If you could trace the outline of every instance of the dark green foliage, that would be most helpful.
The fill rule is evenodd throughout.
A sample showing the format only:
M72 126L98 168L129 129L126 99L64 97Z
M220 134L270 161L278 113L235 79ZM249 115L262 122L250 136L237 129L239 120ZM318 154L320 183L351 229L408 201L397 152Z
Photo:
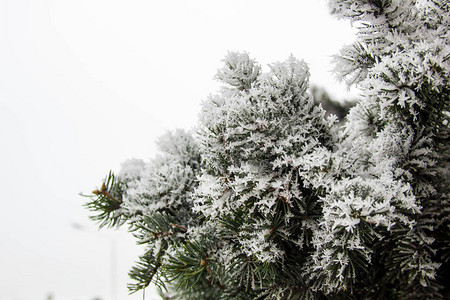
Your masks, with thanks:
M92 191L92 195L84 195L88 197L92 199L84 205L86 208L93 212L97 212L99 214L89 217L98 223L100 228L105 226L108 227L114 227L120 225L125 221L122 215L117 213L122 204L123 186L119 179L110 171L107 177L99 189Z
M161 247L156 254L149 251L139 258L139 260L135 266L130 270L129 277L136 283L128 284L129 291L132 293L145 289L150 283L156 284L155 285L163 288L164 284L160 275L161 259L162 254L164 253L167 247L166 245L161 245Z

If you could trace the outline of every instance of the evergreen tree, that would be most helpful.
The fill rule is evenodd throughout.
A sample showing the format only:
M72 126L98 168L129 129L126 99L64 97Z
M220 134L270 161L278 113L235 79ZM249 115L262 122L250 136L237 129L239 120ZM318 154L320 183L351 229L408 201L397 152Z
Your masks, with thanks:
M284 62L271 64L267 73L246 53L229 53L216 77L226 86L203 103L199 127L193 134L179 130L159 139L160 155L148 164L136 159L126 162L118 176L111 173L87 203L101 227L127 224L140 243L146 246L146 252L131 271L131 292L143 289L153 282L164 290L164 299L443 299L450 298L450 206L449 86L450 57L449 36L450 8L446 1L380 0L334 0L329 3L334 15L352 20L359 28L358 40L352 45L345 47L335 59L337 73L350 84L356 84L361 88L362 98L352 109L342 130L334 116L327 117L308 90L308 68L304 62L291 57Z
M345 119L350 109L355 105L357 101L355 99L349 100L340 101L333 99L325 89L321 87L312 85L310 89L311 94L316 104L320 104L326 112L325 117L327 117L331 115L335 115L338 119L338 124L342 126L345 122Z

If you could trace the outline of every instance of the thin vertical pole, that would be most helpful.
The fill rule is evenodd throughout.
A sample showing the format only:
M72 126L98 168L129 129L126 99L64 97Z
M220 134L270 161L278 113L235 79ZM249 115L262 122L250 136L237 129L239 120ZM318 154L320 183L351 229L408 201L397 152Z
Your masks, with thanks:
M117 255L116 242L114 238L112 238L111 241L111 283L110 281L111 287L111 299L113 300L117 300L117 292L116 294L117 288L116 278L117 272L117 268L116 263L117 265Z

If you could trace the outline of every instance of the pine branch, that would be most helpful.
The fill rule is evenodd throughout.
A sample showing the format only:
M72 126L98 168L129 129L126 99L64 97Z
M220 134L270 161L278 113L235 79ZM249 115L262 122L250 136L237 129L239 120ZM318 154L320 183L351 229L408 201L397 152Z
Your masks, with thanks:
M122 225L125 221L124 217L120 211L122 203L123 188L121 182L116 178L114 174L110 171L107 177L99 189L92 191L92 195L81 195L92 199L83 206L90 210L99 214L89 217L98 223L100 227L113 227Z
M167 248L167 244L163 242L157 254L156 253L155 257L151 251L147 251L147 253L139 258L139 260L129 273L129 277L136 282L128 285L129 293L134 293L147 287L152 283L161 288L165 288L165 285L161 278L160 271L162 264L161 260L165 253Z

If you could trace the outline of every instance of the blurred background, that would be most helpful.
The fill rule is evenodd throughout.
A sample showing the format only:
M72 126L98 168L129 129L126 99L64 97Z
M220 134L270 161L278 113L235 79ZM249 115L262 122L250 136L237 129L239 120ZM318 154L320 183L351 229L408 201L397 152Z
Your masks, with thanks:
M332 75L331 57L345 44L349 44L355 39L354 30L348 22L335 20L329 13L325 1L289 0L272 1L258 0L237 1L183 0L160 1L146 0L0 0L0 216L0 300L101 300L142 299L142 293L127 296L128 271L142 250L125 230L99 230L88 218L89 212L81 206L86 200L79 193L88 194L99 186L109 170L119 171L121 162L130 158L148 159L155 155L155 139L166 131L176 128L192 129L196 124L201 102L220 87L213 77L227 51L247 51L267 70L267 63L284 60L291 54L306 61L310 66L312 83L325 88L332 99L352 99L357 94L336 81ZM153 289L147 289L145 300L159 299Z

